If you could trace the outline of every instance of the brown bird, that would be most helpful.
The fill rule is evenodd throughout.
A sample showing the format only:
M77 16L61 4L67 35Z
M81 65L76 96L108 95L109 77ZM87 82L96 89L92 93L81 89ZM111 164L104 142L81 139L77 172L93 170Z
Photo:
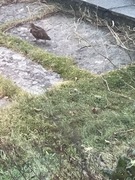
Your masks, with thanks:
M45 30L40 27L37 26L32 23L30 25L31 27L30 32L36 39L37 40L41 39L44 40L51 40L51 39L47 34Z

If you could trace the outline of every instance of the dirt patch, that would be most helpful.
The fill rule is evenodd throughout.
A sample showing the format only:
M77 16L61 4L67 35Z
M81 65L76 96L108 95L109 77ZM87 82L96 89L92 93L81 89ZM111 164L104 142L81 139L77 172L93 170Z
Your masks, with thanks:
M62 14L58 14L39 21L35 22L35 24L40 26L47 30L48 35L53 39L49 42L45 43L43 41L33 42L34 38L29 32L29 25L27 24L10 30L10 33L28 41L33 44L57 55L61 55L70 57L74 58L75 62L80 68L88 70L98 74L112 70L132 63L132 60L128 53L123 49L116 45L115 41L113 37L107 29L103 28L99 28L92 25L83 21L75 21L74 17Z
M21 55L15 52L3 47L0 47L0 74L4 75L5 77L10 79L14 82L20 87L24 90L30 93L37 94L39 94L46 90L58 82L61 82L62 80L59 75L51 71L49 71L45 70L42 66L35 63Z
M9 5L0 7L0 24L11 21L20 19L27 18L31 15L34 15L39 12L46 9L48 7L44 4L39 2L35 2L31 3L25 2L26 3L22 3L10 4Z

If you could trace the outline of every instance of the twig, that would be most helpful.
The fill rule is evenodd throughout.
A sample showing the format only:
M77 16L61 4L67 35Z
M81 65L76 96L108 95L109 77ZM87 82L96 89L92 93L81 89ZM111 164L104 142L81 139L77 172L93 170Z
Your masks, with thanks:
M87 47L92 47L95 51L96 52L100 55L106 59L116 68L118 68L112 61L112 60L98 51L95 47L90 45L90 42L89 42L78 33L76 31L75 34L81 39L87 43L89 45L81 47L80 49ZM132 82L134 82L135 83L133 79L131 77L128 73L124 72L120 69L119 70L120 72L127 75L130 79L131 78ZM135 90L135 88L123 80L126 85Z
M101 76L107 87L107 89L110 93L117 94L117 95L127 99L130 100L134 101L135 100L130 97L123 94L112 91L111 91L109 86L107 80L102 77L104 76Z
M99 55L100 55L106 59L116 68L118 67L112 62L112 60L104 55L103 54L97 51L97 50L93 45L93 49L97 52L98 52Z
M114 135L123 134L133 132L135 131L135 129L131 129L123 131L114 132Z
M114 38L115 38L116 41L118 46L122 47L122 48L127 50L132 51L134 52L135 50L127 48L123 43L116 32L107 24L109 23L106 23L106 25Z
M111 92L111 91L108 84L107 80L102 77L104 76L101 76L106 85L109 92Z
M27 10L28 8L28 12L30 16L31 18L32 16L29 6L26 6Z
M110 91L110 92L120 96L129 100L134 101L134 99L132 99L132 98L121 93L117 93L117 92Z

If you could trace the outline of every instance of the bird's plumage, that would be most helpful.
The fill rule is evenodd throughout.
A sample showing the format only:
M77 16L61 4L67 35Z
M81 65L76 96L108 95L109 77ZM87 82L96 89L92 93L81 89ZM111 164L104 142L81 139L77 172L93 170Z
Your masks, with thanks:
M51 40L51 39L47 34L45 30L40 27L35 25L32 23L30 25L31 27L30 32L37 40L40 39L47 40Z

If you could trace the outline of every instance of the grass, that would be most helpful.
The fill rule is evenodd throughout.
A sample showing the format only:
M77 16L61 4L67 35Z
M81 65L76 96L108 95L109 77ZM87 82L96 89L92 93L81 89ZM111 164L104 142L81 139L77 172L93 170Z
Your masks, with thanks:
M97 152L112 153L116 157L125 151L124 144L126 148L132 146L133 148L134 138L134 99L135 93L130 89L123 88L123 86L115 87L116 80L112 89L113 89L115 93L109 92L104 82L100 76L94 79L95 80L86 78L81 79L76 82L71 82L68 84L53 89L41 96L35 97L26 94L15 96L12 107L1 110L0 117L1 139L4 139L1 148L7 156L7 161L8 163L10 158L22 166L30 161L32 161L29 166L35 168L32 166L37 166L36 174L40 175L38 165L42 165L42 158L48 156L53 156L54 163L51 164L52 161L48 159L47 161L52 166L52 171L54 175L61 172L60 178L68 169L60 169L64 166L69 167L69 170L73 169L74 180L80 177L77 173L81 173L78 165L74 166L69 160L70 156L77 161L81 161L80 152L81 146L94 148ZM99 109L98 113L94 114L92 111L93 106ZM57 168L57 163L60 167L60 160L62 159L62 167ZM119 94L120 90L125 97ZM116 144L116 147L112 149L113 144ZM45 173L43 169L40 174ZM14 171L12 168L12 172L15 177ZM19 160L16 154L19 154ZM68 172L66 175L69 178ZM126 98L130 96L130 99ZM119 72L117 72L118 77Z
M9 80L8 80L2 76L0 76L0 96L1 98L5 96L9 96L7 97L11 98L17 94L19 94L20 91L21 93L21 90L13 83Z
M39 48L35 47L36 46L31 45L27 42L15 37L9 36L8 36L5 34L1 33L0 38L0 44L9 48L11 48L16 51L23 53L26 56L39 63L45 67L49 69L52 69L60 74L61 74L62 77L69 79L82 78L80 77L85 76L90 77L91 75L87 71L83 71L76 67L74 64L73 60L63 57L58 57L52 54L45 52ZM70 70L70 75L69 73Z
M0 76L0 95L10 97L12 101L12 106L0 110L0 172L2 180L15 179L28 179L32 178L36 180L48 177L48 179L80 179L93 178L102 179L102 174L99 170L103 168L98 159L102 156L108 167L114 166L119 155L124 154L130 147L135 148L134 143L135 138L134 133L135 127L135 123L134 119L135 115L134 96L135 98L135 66L133 65L123 69L111 72L101 76L95 76L86 71L80 69L76 67L72 59L56 56L45 52L38 48L33 46L26 42L15 37L5 34L1 30L0 35L0 42L1 46L5 46L21 53L44 66L57 72L68 82L53 88L47 92L40 96L34 96L24 93L8 80ZM95 114L93 108L97 108ZM90 174L92 170L94 175Z

